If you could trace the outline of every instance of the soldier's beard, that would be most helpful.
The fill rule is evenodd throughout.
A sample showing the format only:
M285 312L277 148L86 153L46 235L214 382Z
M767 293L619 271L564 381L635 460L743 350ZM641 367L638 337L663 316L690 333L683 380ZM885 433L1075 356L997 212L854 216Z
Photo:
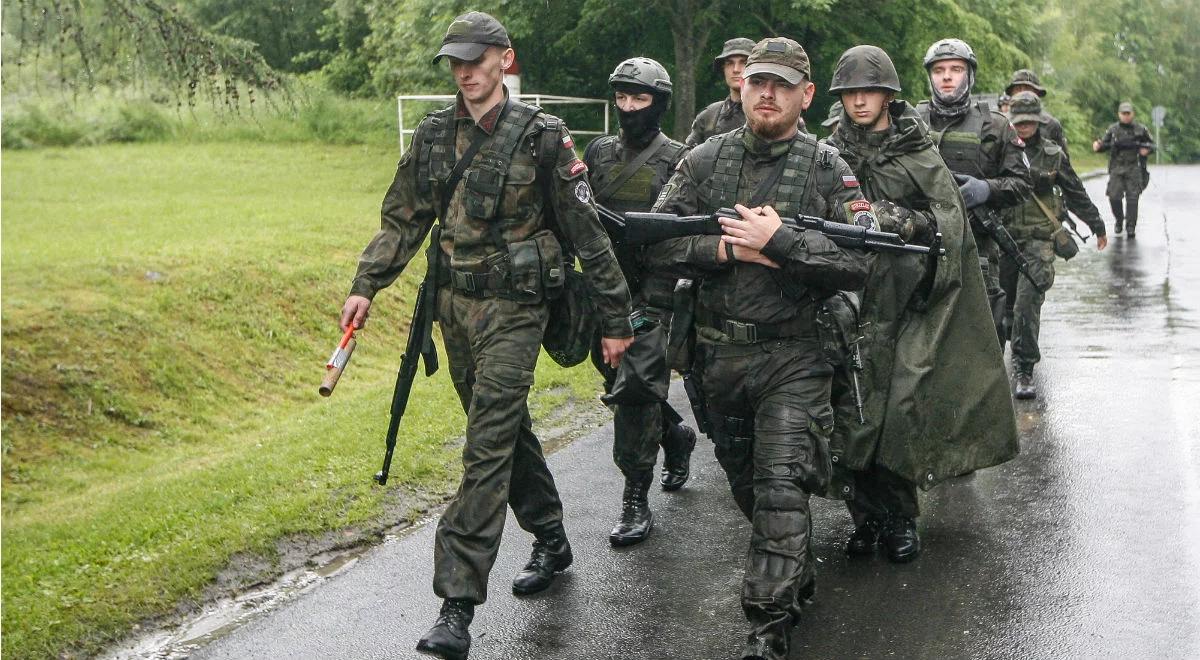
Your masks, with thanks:
M797 130L797 125L800 112L789 112L781 108L781 112L774 113L772 117L764 117L754 110L747 114L747 124L750 130L759 138L770 141L778 140L789 137Z

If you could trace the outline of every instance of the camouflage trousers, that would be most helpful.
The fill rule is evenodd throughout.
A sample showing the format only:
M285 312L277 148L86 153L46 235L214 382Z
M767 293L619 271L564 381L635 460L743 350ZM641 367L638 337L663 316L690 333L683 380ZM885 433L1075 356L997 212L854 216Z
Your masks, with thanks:
M1138 219L1139 198L1144 188L1144 181L1143 174L1140 168L1114 170L1110 172L1106 192L1114 218L1119 225L1127 223L1128 229L1131 233L1135 232ZM1121 207L1124 200L1124 208Z
M1045 292L1039 292L1017 269L1011 259L1004 258L1001 263L1001 281L1006 293L1006 323L1010 330L1012 361L1017 371L1031 372L1034 366L1041 358L1038 342L1041 308L1045 299ZM1053 285L1055 275L1054 264L1055 256L1052 242L1044 239L1027 238L1016 241L1029 264L1031 274L1046 291Z
M877 465L873 465L863 470L847 470L844 479L853 484L852 495L845 503L857 527L870 520L882 521L895 516L910 518L916 518L919 514L919 508L916 485L890 471Z
M825 492L831 473L829 439L834 421L830 400L831 370L815 337L767 341L744 345L702 343L697 347L696 370L709 411L716 456L727 476L735 501L752 525L741 598L743 610L752 627L751 640L778 640L799 619L800 607L816 574L811 545L810 494Z
M508 506L523 529L541 538L562 529L562 503L534 432L526 403L548 316L546 305L525 305L499 298L473 298L445 288L439 294L438 314L453 383L467 417L462 483L437 524L434 553L434 592L441 598L466 599L478 604L486 600L489 574L497 555Z
M1001 255L998 247L993 239L986 235L975 233L974 237L978 248L980 266L996 332L1002 348L1007 335L1004 324L1005 292L1000 283L1000 265Z
M614 426L613 461L625 477L652 471L655 466L660 448L666 438L669 427L675 425L664 416L664 404L650 403L646 404L627 404L613 405ZM591 361L604 380L605 392L611 392L618 371L604 363L598 335L591 351ZM655 308L643 308L643 312L653 321L659 323L669 323L669 312ZM670 371L659 374L666 381L670 381ZM628 352L622 359L631 359Z

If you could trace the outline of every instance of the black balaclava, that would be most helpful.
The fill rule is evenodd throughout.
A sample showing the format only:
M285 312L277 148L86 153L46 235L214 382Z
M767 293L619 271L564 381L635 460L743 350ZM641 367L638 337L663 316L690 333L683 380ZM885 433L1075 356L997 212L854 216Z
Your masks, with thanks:
M968 67L967 73L959 87L950 95L943 95L933 82L931 73L927 78L931 89L931 103L935 114L945 117L955 117L965 114L970 107L970 91L974 85L975 79L975 72L973 68Z
M652 92L646 88L630 85L617 84L613 86L614 90L629 94L651 93L653 98L651 105L639 110L627 112L617 108L618 118L623 141L636 148L643 148L661 132L661 120L667 109L668 103L668 97L656 92Z

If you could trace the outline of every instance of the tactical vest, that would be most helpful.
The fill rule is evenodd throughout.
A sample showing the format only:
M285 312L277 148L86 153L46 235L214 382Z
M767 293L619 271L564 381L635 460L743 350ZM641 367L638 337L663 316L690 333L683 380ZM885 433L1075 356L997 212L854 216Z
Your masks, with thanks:
M683 144L668 140L626 181L606 199L596 199L597 202L619 213L638 211L649 211L658 195L660 189L669 177L686 148ZM613 179L621 175L626 164L617 151L619 136L605 136L598 139L589 166L589 176L594 191L604 191Z
M990 171L990 166L982 149L982 135L991 113L990 107L984 102L979 102L965 114L960 123L951 130L936 131L932 129L931 119L932 107L929 101L924 101L917 105L917 110L930 129L930 136L948 167L952 172L970 175L977 178L989 178L997 174Z
M521 138L529 124L541 114L541 108L509 98L508 105L493 132L484 142L470 167L466 170L461 183L464 189L463 204L465 212L472 217L485 220L494 219L513 158L521 145ZM431 126L417 156L417 180L422 192L427 194L446 183L456 162L455 105L427 115Z
M1033 186L1033 194L1056 216L1061 214L1062 201L1054 188L1058 172L1062 170L1063 150L1059 146L1048 141L1043 137L1037 144L1035 149L1026 149L1026 154L1030 161L1029 171ZM1031 198L1005 214L1007 218L1005 224L1014 239L1034 238L1048 240L1057 227L1054 222L1048 219L1036 202Z
M774 193L771 197L774 208L782 216L800 214L810 193L810 181L818 159L832 167L838 154L834 148L819 144L812 135L800 131L792 142L789 152L784 156L786 161ZM734 204L747 201L738 199L738 189L746 150L743 141L744 127L723 135L707 193L711 208L732 208Z

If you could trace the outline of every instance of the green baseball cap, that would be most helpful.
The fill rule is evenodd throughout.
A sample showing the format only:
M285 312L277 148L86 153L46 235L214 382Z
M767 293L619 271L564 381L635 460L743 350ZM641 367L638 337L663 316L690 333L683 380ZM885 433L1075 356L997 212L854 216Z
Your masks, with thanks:
M773 74L793 85L811 77L811 68L809 59L803 47L794 40L781 37L775 37L762 40L756 44L748 58L742 78L747 79L756 74Z
M472 61L481 57L488 47L495 46L510 48L511 44L506 30L497 19L486 13L474 11L456 17L447 29L439 51L432 61L436 64L440 58L447 56L466 61Z
M1134 112L1134 108L1131 102L1121 102L1118 108L1118 112Z

